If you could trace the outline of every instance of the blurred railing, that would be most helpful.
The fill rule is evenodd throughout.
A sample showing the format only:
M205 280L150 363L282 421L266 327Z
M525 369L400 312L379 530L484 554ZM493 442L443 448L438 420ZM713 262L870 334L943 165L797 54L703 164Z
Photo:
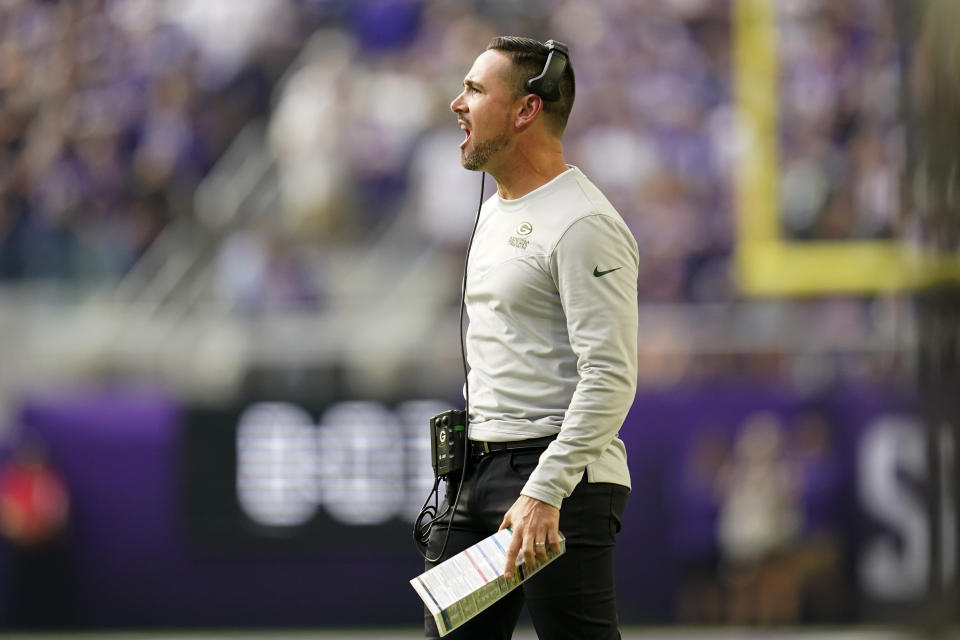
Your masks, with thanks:
M0 394L52 385L124 380L158 383L189 399L207 401L228 400L244 391L245 377L252 371L283 373L310 370L337 370L347 391L358 396L388 394L407 389L421 393L457 392L461 377L455 308L424 283L432 269L429 256L407 266L405 276L395 279L391 293L349 305L344 301L323 311L277 311L250 316L187 296L186 302L158 305L152 300L121 301L109 296L96 296L80 304L65 302L33 287L0 290L0 348L5 361L0 371ZM857 301L758 301L719 304L641 305L639 331L641 386L663 386L683 381L756 375L775 376L803 386L827 385L838 378L902 378L910 372L915 337L911 308L898 301L864 306Z

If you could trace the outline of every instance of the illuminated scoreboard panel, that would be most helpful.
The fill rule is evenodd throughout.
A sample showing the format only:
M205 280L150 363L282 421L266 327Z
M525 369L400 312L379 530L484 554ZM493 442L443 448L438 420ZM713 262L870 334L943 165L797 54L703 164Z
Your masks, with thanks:
M805 295L831 293L877 293L918 287L944 280L960 281L960 263L943 256L928 254L897 240L787 240L780 223L781 156L780 151L780 64L778 46L781 36L777 13L779 3L762 0L736 0L733 18L734 32L735 85L741 155L736 169L737 231L736 274L740 288L749 295Z
M183 451L188 527L195 540L261 541L274 537L326 543L339 537L374 536L385 527L407 532L433 485L428 432L428 418L451 407L437 400L416 400L392 406L366 401L341 401L315 413L292 403L274 402L255 403L240 410L195 410L190 413Z

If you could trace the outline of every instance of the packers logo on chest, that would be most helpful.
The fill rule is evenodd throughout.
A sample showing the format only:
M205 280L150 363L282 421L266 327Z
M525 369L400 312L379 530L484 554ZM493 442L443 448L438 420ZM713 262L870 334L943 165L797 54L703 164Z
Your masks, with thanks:
M522 249L526 249L529 244L529 239L525 236L529 236L533 232L533 227L531 223L527 221L523 221L519 225L516 230L517 235L509 237L508 242L511 246Z

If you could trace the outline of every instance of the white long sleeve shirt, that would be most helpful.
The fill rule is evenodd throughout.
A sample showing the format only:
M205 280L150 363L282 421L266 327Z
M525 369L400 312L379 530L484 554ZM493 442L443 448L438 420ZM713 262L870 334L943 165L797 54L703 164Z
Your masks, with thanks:
M636 242L615 208L576 167L571 167L550 182L520 198L508 201L495 195L483 204L469 262L466 290L466 307L470 321L467 337L470 424L468 433L471 440L512 441L559 434L542 456L521 493L560 508L586 472L589 482L609 482L631 487L625 449L618 434L636 391L638 314L637 301L638 252Z

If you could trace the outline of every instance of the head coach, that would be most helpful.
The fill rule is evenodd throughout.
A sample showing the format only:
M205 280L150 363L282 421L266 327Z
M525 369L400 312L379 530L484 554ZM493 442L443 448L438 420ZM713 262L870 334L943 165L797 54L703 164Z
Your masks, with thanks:
M565 44L519 37L493 38L465 76L462 92L450 104L466 137L460 145L462 166L492 175L498 192L482 204L468 258L464 300L470 324L466 335L469 458L450 525L434 527L427 548L440 562L504 527L514 530L505 570L510 575L519 554L530 565L557 547L562 531L567 552L447 638L509 639L525 603L540 639L619 639L614 579L614 546L630 487L625 448L617 436L636 393L638 246L617 210L579 169L564 162L562 136L575 99L575 77ZM426 638L439 637L430 615L426 615Z

